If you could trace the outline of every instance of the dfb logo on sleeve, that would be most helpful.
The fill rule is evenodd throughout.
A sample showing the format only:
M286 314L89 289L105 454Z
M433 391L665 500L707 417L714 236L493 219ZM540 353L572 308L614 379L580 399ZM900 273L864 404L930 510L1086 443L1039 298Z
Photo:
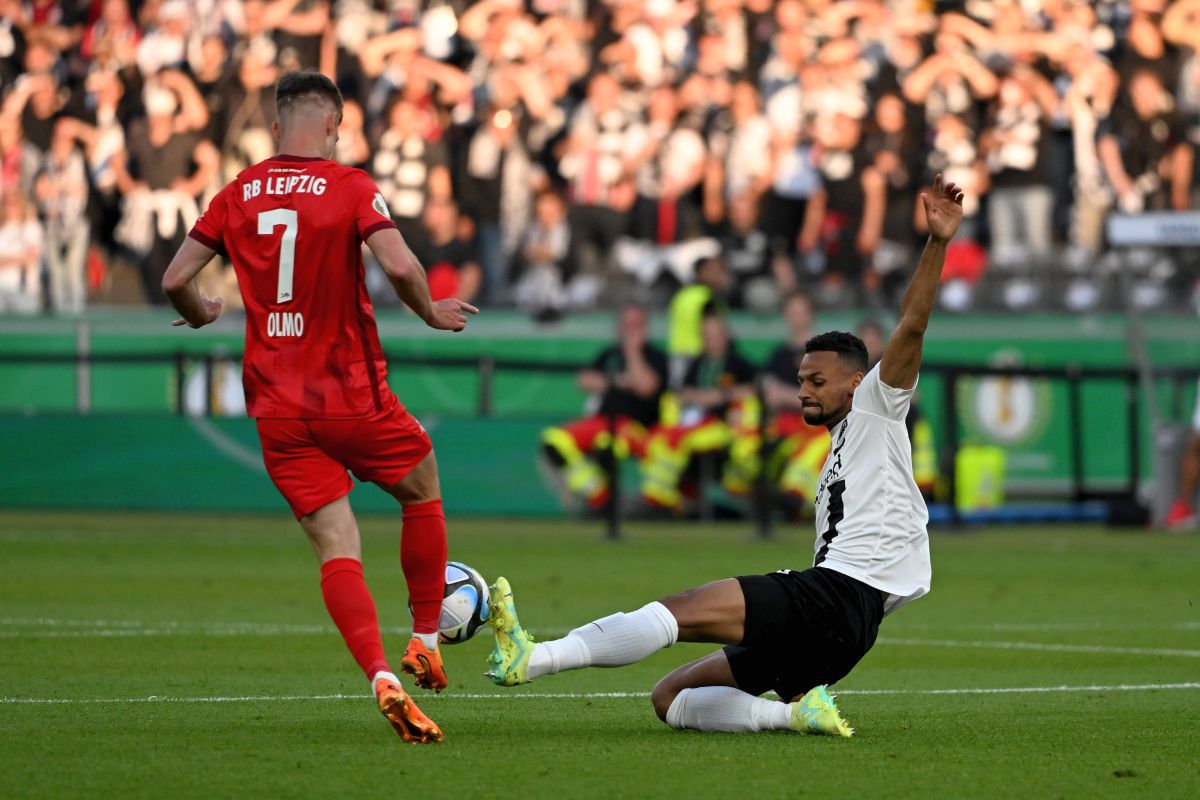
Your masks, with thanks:
M372 203L372 207L382 216L386 218L390 218L389 210L382 193L377 192Z

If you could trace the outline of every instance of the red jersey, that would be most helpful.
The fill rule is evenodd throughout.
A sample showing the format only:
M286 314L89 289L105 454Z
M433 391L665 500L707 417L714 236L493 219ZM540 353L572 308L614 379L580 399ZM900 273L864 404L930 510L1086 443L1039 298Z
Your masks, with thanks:
M386 364L378 336L373 308L365 286L361 243L377 230L395 226L382 195L366 173L325 159L280 155L248 168L216 195L188 235L229 258L235 268L247 315L243 375L249 416L257 418L335 418L362 417L378 413L396 402L386 382Z

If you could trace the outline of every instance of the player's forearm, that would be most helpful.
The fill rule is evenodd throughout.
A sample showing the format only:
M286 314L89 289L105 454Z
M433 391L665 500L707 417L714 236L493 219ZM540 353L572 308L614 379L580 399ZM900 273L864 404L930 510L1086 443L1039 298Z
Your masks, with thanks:
M174 308L185 321L193 328L202 326L209 321L207 313L193 279L181 284L170 282L164 277L163 286L164 292Z
M398 297L406 305L424 321L428 322L431 318L433 313L433 304L429 291L427 278L424 270L414 256L410 267L399 274L389 273L389 278Z
M429 322L433 315L433 304L429 291L426 273L419 261L409 248L396 228L389 227L378 230L369 236L366 243L390 281L398 297L424 321Z
M947 241L931 235L928 239L915 273L902 299L900 311L900 326L923 333L928 323L936 296L945 260Z

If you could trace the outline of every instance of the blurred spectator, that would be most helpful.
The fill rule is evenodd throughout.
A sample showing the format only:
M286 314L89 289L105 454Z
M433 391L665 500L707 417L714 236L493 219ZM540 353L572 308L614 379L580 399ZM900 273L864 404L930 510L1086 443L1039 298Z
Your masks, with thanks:
M695 268L694 282L678 291L671 299L668 310L669 325L667 351L670 360L669 387L678 388L692 361L704 351L703 322L712 316L723 316L727 308L725 298L729 283L729 274L724 260L719 257L710 257L702 260Z
M519 276L514 287L514 300L519 308L532 314L541 321L553 321L559 317L572 299L566 287L566 281L570 248L570 229L566 222L566 209L562 198L550 189L539 194L535 202L534 218L526 233L518 256ZM590 304L591 297L585 295L583 305Z
M1173 108L1172 97L1166 92L1157 71L1146 69L1134 73L1129 80L1127 100L1133 113L1118 117L1114 114L1100 128L1099 153L1119 208L1126 213L1135 213L1147 209L1189 208L1194 153L1185 136L1185 122Z
M361 107L352 100L344 102L342 119L339 127L335 155L335 159L344 164L362 168L366 166L371 156L370 146L364 131L365 118Z
M916 250L913 225L918 184L922 170L920 161L921 135L914 130L913 115L904 100L898 94L883 94L876 103L871 127L865 142L868 159L882 179L885 188L884 213L880 236L870 264L881 279L884 296L890 299L903 288Z
M926 120L932 125L948 114L967 118L972 128L977 121L975 111L977 101L991 99L999 89L996 76L974 56L962 36L952 30L955 14L942 17L941 28L936 38L934 51L903 81L903 92L908 101L925 109Z
M1029 256L1038 261L1046 259L1051 252L1054 196L1050 185L1047 124L1057 107L1057 97L1052 86L1029 66L1017 64L1001 79L998 93L991 107L982 140L982 150L991 175L988 218L992 241L993 262L1012 265L1026 262Z
M86 60L95 59L106 63L111 68L119 69L136 64L137 46L142 34L132 17L127 0L102 0L100 14L88 27L84 35L80 50L82 57Z
M92 73L85 81L86 104L90 111L86 119L76 126L76 134L84 143L90 180L91 194L87 205L93 241L101 244L110 251L116 248L114 233L120 218L120 199L117 164L125 149L125 131L120 114L125 91L123 83L116 73L101 70Z
M646 309L635 304L622 307L617 322L618 343L603 350L588 368L579 372L576 379L579 388L590 396L583 419L543 430L541 438L544 464L551 482L564 497L564 504L569 504L574 497L581 497L590 509L603 507L609 496L608 470L615 460L643 456L647 431L658 422L660 398L666 381L667 362L664 354L649 342Z
M721 240L721 249L728 264L732 278L731 302L737 307L763 312L770 312L779 308L782 297L793 290L797 283L793 262L786 253L772 247L770 238L759 226L758 203L748 195L743 195L732 202L729 208L728 226Z
M414 246L419 245L422 236L421 223L427 201L431 199L449 200L451 196L451 174L449 168L449 156L441 139L429 137L437 132L430 114L412 101L397 96L386 115L388 126L379 139L371 164L371 171L402 234Z
M49 149L55 119L64 106L67 93L63 91L57 75L51 66L54 62L54 55L41 45L32 45L26 49L25 61L27 72L17 79L12 92L4 99L3 116L20 118L24 139L42 155Z
M207 109L188 77L180 72L164 71L145 89L146 118L130 124L126 151L117 153L115 167L118 186L123 196L122 218L115 234L117 241L134 253L147 301L156 304L167 302L161 286L162 275L189 228L199 215L198 198L219 167L220 157L213 145L198 134L208 121Z
M746 464L726 452L740 431L756 431L759 411L753 385L756 369L737 352L723 316L711 316L704 320L702 328L703 351L691 364L683 379L674 412L663 414L660 423L649 435L642 465L642 499L651 506L678 513L684 511L685 496L695 493L687 472L697 456L727 454L723 480L729 490L737 494L748 485L745 475L753 473L753 464ZM757 454L743 450L742 455L753 457Z
M807 252L817 247L824 260L822 295L830 302L839 302L858 294L865 267L880 241L886 209L886 187L880 171L867 161L867 153L862 141L862 121L847 114L836 113L817 128L817 139L820 149L818 162L823 188L807 206L805 226L801 245Z
M510 284L509 266L521 236L529 222L531 198L532 166L520 130L526 121L521 107L515 103L510 107L494 107L487 112L469 142L461 190L463 203L477 226L487 294L493 302L505 302Z
M1100 124L1111 112L1118 88L1117 74L1108 63L1086 45L1078 43L1069 47L1064 60L1064 77L1069 83L1062 99L1063 112L1070 125L1072 136L1074 171L1073 214L1070 237L1076 260L1086 263L1100 250L1103 242L1105 216L1113 203L1097 149L1097 134Z
M37 313L41 308L40 263L42 252L43 232L35 213L22 190L6 191L0 206L0 312L13 312L25 314Z
M821 426L810 426L803 418L803 408L798 397L798 374L806 343L812 335L813 307L811 297L800 291L788 296L783 307L783 315L787 330L786 339L772 352L762 370L762 382L767 418L764 432L768 446L766 469L769 481L797 509L813 502L821 469L829 449L829 432Z
M151 21L146 27L147 32L138 44L136 58L138 67L144 76L149 77L164 69L179 69L185 66L187 59L188 34L191 21L187 3L182 0L166 0L156 5L148 5L145 10Z
M86 262L88 250L89 232L86 216L88 193L87 171L83 157L76 145L76 131L79 123L72 118L62 117L56 123L50 148L36 182L36 199L45 230L44 254L50 288L50 308L57 312L76 313L83 311L86 295Z
M755 200L761 197L771 183L771 125L761 112L758 92L751 83L743 82L733 86L727 121L717 121L719 133L710 143L721 168L716 174L717 185L721 187L716 200L720 205L720 216L724 215L726 206L735 198L747 193Z
M241 45L235 59L238 65L236 80L226 80L219 83L222 98L219 105L222 118L218 128L224 133L216 143L221 153L221 182L232 181L241 170L274 154L276 145L270 128L275 119L274 102L274 84L279 74L273 60L277 57L277 49L270 39L260 38Z
M430 293L434 300L456 297L468 302L472 301L480 290L483 276L475 256L475 249L471 242L461 236L459 208L452 201L445 199L431 199L426 207L424 214L424 233L414 251L427 271Z
M627 223L625 215L633 205L634 197L631 175L645 140L645 131L641 123L620 105L621 86L612 76L601 72L590 80L586 99L574 112L559 171L569 182L569 221L580 273L610 276L612 271L609 262L612 244L625 230Z

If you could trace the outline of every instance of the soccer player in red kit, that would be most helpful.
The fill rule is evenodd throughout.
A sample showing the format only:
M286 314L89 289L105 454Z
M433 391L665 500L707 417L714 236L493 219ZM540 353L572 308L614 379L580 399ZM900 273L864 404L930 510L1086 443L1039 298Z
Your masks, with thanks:
M401 300L434 329L460 331L477 309L454 298L432 303L424 270L403 241L376 186L364 172L332 161L342 109L342 94L326 76L310 71L285 74L276 85L278 155L247 169L215 196L174 258L163 279L163 288L181 317L173 324L199 328L219 318L223 302L200 294L193 279L217 252L232 260L247 313L243 376L249 415L256 419L267 471L309 537L321 566L321 588L327 609L373 689L381 711L406 742L440 742L443 733L409 698L385 658L374 602L364 582L359 531L348 498L353 485L347 471L383 487L403 505L401 561L410 594L414 634L402 661L402 671L414 675L418 686L439 691L448 685L436 640L447 552L445 521L434 454L428 435L390 390L373 310L364 282L363 242L372 250Z

